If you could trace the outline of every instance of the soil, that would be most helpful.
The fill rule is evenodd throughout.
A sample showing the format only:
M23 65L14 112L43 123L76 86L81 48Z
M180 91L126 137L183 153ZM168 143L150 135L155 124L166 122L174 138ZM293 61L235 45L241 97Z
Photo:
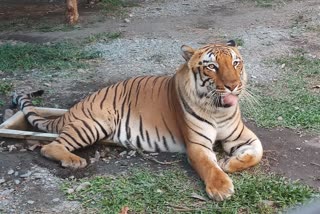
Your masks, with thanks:
M125 13L120 16L106 15L96 6L89 6L80 1L80 22L77 28L69 31L39 32L22 28L17 30L7 29L0 31L0 42L12 41L20 41L36 43L51 42L69 39L78 40L86 37L93 33L108 32L122 32L122 37L110 42L94 44L88 47L100 50L104 58L96 62L94 67L87 69L80 69L73 71L72 75L66 76L66 72L53 73L34 70L28 74L10 73L0 72L0 77L11 80L18 91L32 91L36 88L45 87L48 92L44 98L44 106L53 107L68 108L89 93L119 80L136 75L172 73L183 61L179 53L180 45L185 44L197 47L207 43L237 38L241 38L244 43L241 51L246 63L246 68L252 84L270 84L282 70L279 66L264 64L266 60L284 55L290 55L295 49L302 48L313 58L320 58L320 41L319 30L306 30L320 26L319 0L297 1L274 1L273 7L259 7L252 1L175 0L149 1L138 1L138 6L127 8ZM76 153L89 160L94 157L97 150L101 154L107 152L106 157L101 158L84 169L76 171L62 168L57 164L42 157L38 148L33 151L24 151L29 146L24 142L0 138L1 145L0 160L0 179L4 178L4 182L0 184L0 212L7 213L86 213L78 202L67 201L59 188L64 179L72 177L80 178L101 174L115 174L124 173L133 165L145 165L151 169L161 169L171 167L144 160L141 156L123 155L123 148L111 148L98 144ZM320 136L310 134L302 130L292 130L281 128L269 129L257 127L253 121L247 121L248 126L260 137L265 150L264 159L261 165L262 169L283 175L294 180L298 179L320 191ZM43 20L47 25L64 22L64 4L60 1L3 1L5 6L0 9L0 22L26 18L38 24ZM182 160L177 164L195 175L186 162L186 155L174 154L158 154L156 158L163 161ZM9 96L0 95L1 99L9 102ZM2 111L9 106L2 106ZM125 23L124 18L130 19Z

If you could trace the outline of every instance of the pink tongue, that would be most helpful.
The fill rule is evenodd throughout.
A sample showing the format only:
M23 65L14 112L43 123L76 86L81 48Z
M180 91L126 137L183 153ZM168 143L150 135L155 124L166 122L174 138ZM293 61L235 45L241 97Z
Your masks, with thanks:
M223 102L224 106L225 104L230 105L232 106L237 104L238 101L238 97L232 94L229 94L223 97Z

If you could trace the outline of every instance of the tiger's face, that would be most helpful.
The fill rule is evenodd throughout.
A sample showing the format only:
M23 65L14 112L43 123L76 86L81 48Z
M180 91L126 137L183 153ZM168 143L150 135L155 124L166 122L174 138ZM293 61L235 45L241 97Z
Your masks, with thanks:
M183 56L187 61L190 72L192 73L196 95L201 99L207 99L211 101L211 103L218 107L228 107L236 105L238 102L238 97L241 93L245 85L246 79L245 71L242 58L236 46L235 42L231 40L226 45L218 44L211 44L203 47L197 50L195 50L188 46L182 46Z

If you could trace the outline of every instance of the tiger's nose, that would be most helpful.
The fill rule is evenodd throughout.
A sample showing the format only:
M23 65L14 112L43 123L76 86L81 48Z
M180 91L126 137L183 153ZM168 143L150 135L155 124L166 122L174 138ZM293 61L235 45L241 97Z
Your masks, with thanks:
M238 85L238 83L231 83L223 85L226 86L224 87L228 89L232 92Z

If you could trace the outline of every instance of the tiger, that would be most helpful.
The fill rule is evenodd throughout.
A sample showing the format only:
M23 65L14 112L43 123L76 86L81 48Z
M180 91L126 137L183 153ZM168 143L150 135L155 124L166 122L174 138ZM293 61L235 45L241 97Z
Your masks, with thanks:
M42 96L42 90L28 94L14 95L12 102L22 110L28 122L39 130L59 134L57 138L47 145L42 146L40 151L43 156L61 163L62 167L83 168L88 164L86 160L72 153L74 150L86 147L104 138L130 149L138 149L148 152L185 152L192 167L203 181L208 195L213 200L220 201L230 198L234 193L234 187L233 182L227 173L240 171L258 164L262 158L263 150L261 142L257 136L243 123L240 110L239 99L245 95L247 80L243 59L234 40L224 43L212 43L196 49L186 45L181 46L181 54L185 61L173 75L155 76L143 76L133 77L101 89L89 95L69 109L64 115L54 119L47 119L40 116L31 101L33 97ZM218 161L213 147L216 142L221 142L222 146L227 155Z

